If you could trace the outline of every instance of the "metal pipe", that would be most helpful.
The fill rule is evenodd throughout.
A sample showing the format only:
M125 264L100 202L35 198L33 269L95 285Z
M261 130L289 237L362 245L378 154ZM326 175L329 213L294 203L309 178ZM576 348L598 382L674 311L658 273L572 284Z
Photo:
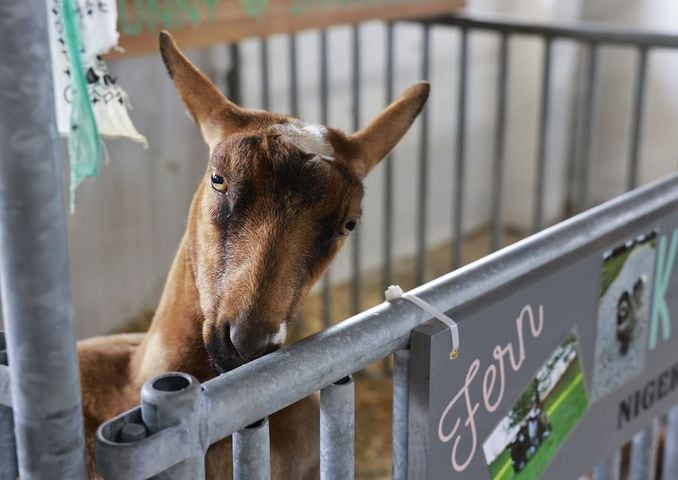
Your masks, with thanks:
M664 477L664 480L678 480L678 404L669 410L667 417L665 438L664 443L663 462L662 469Z
M329 93L328 78L328 56L327 31L323 28L320 32L320 122L325 126L328 122L329 112L328 97ZM331 268L326 271L323 277L322 296L323 307L322 308L322 319L324 328L328 328L332 324L331 295L331 281L330 283Z
M226 76L226 84L228 92L227 92L229 99L238 105L241 105L242 101L242 97L240 73L240 47L239 43L235 42L230 44L229 49L231 61L231 67Z
M299 116L298 84L297 63L298 63L297 56L297 48L296 35L293 33L288 36L289 44L289 58L290 80L290 112L292 116Z
M415 284L419 285L425 282L426 278L426 270L427 232L428 190L429 150L429 109L425 106L421 114L421 127L419 151L419 167L417 215L417 256L415 278ZM428 25L424 25L422 51L423 49L422 63L421 67L422 71L421 75L424 80L430 79L430 54L431 30Z
M233 434L232 444L233 452L233 464L234 480L269 480L271 475L270 468L270 447L269 426L268 419L265 418L256 422Z
M541 36L547 36L598 43L625 45L636 47L641 46L664 48L678 48L678 36L671 33L663 33L647 32L596 23L581 23L571 24L550 22L539 22L519 19L515 17L503 17L499 15L487 15L483 14L481 18L468 15L458 15L438 16L431 18L418 19L409 21L419 23L428 23L438 25L452 25L467 29L482 30Z
M615 453L594 467L593 471L592 480L620 480L620 450L617 450Z
M503 239L503 214L502 207L504 166L505 160L506 109L508 90L509 41L508 33L501 33L499 56L500 62L497 86L497 92L498 100L497 105L494 150L493 181L492 188L492 229L491 248L494 252L502 247Z
M9 367L5 364L0 364L0 405L5 406L12 407L11 388L11 382L10 371ZM6 349L4 353L6 360Z
M183 373L170 372L153 378L144 383L141 390L141 416L144 425L150 436L162 430L179 424L198 425L201 419L203 397L200 384L193 376ZM206 445L201 435L205 433L203 428L187 428L190 438L186 438L186 447L189 451L189 458L172 466L157 476L157 480L205 479L204 453Z
M77 479L85 477L84 444L80 388L69 277L66 225L59 146L54 109L52 76L45 4L37 1L5 1L0 4L0 40L3 50L0 68L0 204L0 284L11 377L21 381L21 388L12 388L12 398L20 475L23 480L38 478L62 478Z
M630 190L634 188L638 185L640 148L644 108L645 88L647 74L648 56L648 48L639 48L638 64L636 69L635 88L633 106L633 110L631 114L631 122L632 122L630 135L631 141L630 145L629 172L627 183L627 189Z
M394 353L393 392L392 419L392 476L393 480L406 480L408 473L408 430L409 408L409 385L408 381L410 353L408 349L402 349Z
M553 41L551 37L546 37L544 45L543 70L542 78L541 95L540 120L538 142L535 195L534 199L533 232L541 230L543 223L543 207L545 182L546 150L549 125L550 93L552 62Z
M468 31L465 27L460 30L461 35L459 57L459 71L458 94L456 152L456 163L454 185L455 183L455 190L453 216L452 222L454 226L452 257L452 264L455 269L462 265L463 259L462 245L463 241L463 198L464 194L463 189L465 174L465 164L466 108L467 78L468 52Z
M576 204L577 211L584 211L588 206L590 201L589 196L589 182L592 169L592 141L596 115L598 66L599 52L599 47L596 43L589 45L589 55L586 74L586 102L581 135L581 146L579 166L580 166L580 175L578 189L578 200Z
M658 439L660 428L659 418L655 418L649 426L634 436L632 441L631 458L629 469L629 480L653 480L656 478L657 456Z
M348 376L322 389L320 395L320 480L348 480L354 478L354 448L355 434L354 425L355 421L354 390L354 384L352 378Z
M360 79L361 75L361 57L360 52L361 48L360 31L359 25L354 25L352 31L353 57L352 80L352 112L353 116L352 123L353 131L357 131L360 127L360 107L361 85ZM352 314L355 315L361 311L361 229L359 224L352 233L352 275L351 296Z
M18 475L18 469L16 451L16 442L14 432L14 424L12 408L4 405L0 405L0 480L15 480ZM7 366L7 353L4 332L0 331L0 365ZM9 374L6 378L9 379ZM7 387L10 387L8 382Z
M261 93L261 99L262 109L266 110L270 110L270 89L269 82L270 78L269 69L269 54L268 41L265 37L260 39L260 56L262 80Z
M392 263L393 252L392 243L392 238L394 233L393 220L393 174L394 176L393 154L389 154L384 161L384 212L383 245L383 269L382 286L390 286L393 280ZM392 22L388 22L386 28L387 28L386 43L386 103L389 104L393 101L394 91L395 64L394 31L394 26Z

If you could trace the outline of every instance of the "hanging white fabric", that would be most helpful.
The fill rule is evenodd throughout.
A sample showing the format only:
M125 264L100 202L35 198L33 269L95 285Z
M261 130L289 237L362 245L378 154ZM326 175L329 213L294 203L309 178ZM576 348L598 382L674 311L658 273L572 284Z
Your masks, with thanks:
M126 93L118 84L116 79L110 75L107 66L100 56L117 46L119 36L116 25L117 19L117 0L76 0L80 22L80 34L82 42L82 50L81 55L87 88L99 135L110 138L126 138L146 144L146 139L137 131L128 115L128 111L131 107ZM71 131L72 66L67 52L61 13L60 0L47 0L49 37L50 37L54 89L58 130L63 135L68 135Z

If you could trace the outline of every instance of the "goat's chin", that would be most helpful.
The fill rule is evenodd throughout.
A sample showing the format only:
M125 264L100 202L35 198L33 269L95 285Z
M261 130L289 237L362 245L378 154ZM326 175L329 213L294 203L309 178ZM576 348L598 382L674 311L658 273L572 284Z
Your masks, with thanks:
M218 346L212 345L207 345L211 368L216 376L226 373L247 363L268 354L278 350L281 346L271 345L251 358L246 360L241 357L236 351L234 346L223 345Z
M246 363L243 359L228 359L212 358L210 355L210 362L214 375L217 376L228 372Z

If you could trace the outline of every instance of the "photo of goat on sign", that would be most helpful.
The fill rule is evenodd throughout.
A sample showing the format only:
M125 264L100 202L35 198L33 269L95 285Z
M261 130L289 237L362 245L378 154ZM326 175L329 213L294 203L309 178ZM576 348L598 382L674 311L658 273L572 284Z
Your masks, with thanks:
M593 375L591 390L592 401L599 399L643 372L645 363L647 329L650 313L650 304L655 261L657 232L653 231L639 236L604 253L603 257L600 300L598 313Z
M509 412L487 438L483 445L485 457L492 480L535 479L544 470L569 433L587 409L588 403L578 352L578 343L576 334L572 333L558 346L514 404Z

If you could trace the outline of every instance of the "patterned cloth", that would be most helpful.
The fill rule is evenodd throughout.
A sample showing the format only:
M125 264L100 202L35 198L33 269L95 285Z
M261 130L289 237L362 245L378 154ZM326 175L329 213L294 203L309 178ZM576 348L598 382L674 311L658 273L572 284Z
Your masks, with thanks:
M117 46L118 36L116 27L117 15L117 5L115 0L46 0L48 13L57 126L60 133L68 137L71 177L71 209L73 209L74 191L84 178L96 176L100 162L100 144L99 135L110 138L128 138L146 145L146 139L137 131L128 115L129 101L126 94L110 74L100 55Z

